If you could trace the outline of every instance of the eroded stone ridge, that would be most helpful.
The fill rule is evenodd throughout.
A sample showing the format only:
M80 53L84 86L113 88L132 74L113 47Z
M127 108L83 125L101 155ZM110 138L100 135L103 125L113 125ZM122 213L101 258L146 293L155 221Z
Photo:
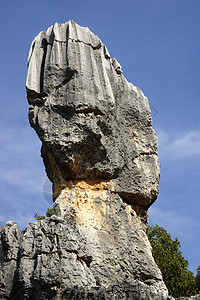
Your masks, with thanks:
M0 228L0 261L1 265L0 272L0 299L21 300L59 300L63 299L70 300L110 300L114 299L133 300L175 300L169 296L163 287L160 279L160 274L155 267L155 263L147 262L145 258L149 244L145 241L146 237L138 242L137 238L141 238L140 233L141 229L135 219L135 232L134 234L129 222L123 218L124 224L128 226L122 230L126 233L123 237L119 235L113 221L112 222L114 231L101 232L102 238L98 238L102 245L98 245L98 239L93 239L78 227L73 215L70 215L68 219L65 219L54 216L27 226L26 230L20 231L17 224L11 220ZM195 296L178 298L177 300L200 300L200 295ZM143 247L143 251L139 250L140 246ZM108 244L108 239L113 242Z
M95 299L163 299L167 299L167 291L163 284L161 274L150 254L150 246L144 232L141 228L133 211L127 214L126 204L114 198L106 217L105 212L100 203L96 203L100 214L95 216L94 225L84 223L85 226L80 226L81 219L77 220L71 206L67 219L54 216L27 226L26 230L21 232L15 222L9 222L0 229L1 236L7 236L0 241L0 248L4 253L1 257L1 274L0 299L22 300L27 299ZM99 224L100 218L102 218L100 231ZM121 217L117 214L121 211Z

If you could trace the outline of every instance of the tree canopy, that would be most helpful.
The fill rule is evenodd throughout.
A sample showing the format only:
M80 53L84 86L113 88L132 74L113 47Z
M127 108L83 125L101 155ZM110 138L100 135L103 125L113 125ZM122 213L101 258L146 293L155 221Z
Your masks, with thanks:
M35 217L36 220L41 220L46 218L47 217L51 217L55 212L56 211L52 208L48 208L46 213L46 217L44 216L39 215L36 213L34 217Z
M197 286L199 291L200 291L200 266L198 266L197 270L197 274L195 279L196 283Z
M174 297L189 296L198 294L198 289L195 281L195 277L192 272L188 270L188 261L182 256L182 252L180 250L180 243L178 239L172 240L171 235L163 228L156 225L154 226L148 226L147 233L150 243L152 247L152 254L156 262L162 273L164 281L168 289L170 295Z

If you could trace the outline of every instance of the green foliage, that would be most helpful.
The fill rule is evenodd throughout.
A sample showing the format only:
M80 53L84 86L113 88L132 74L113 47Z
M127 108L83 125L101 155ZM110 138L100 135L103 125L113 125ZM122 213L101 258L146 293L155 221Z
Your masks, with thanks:
M195 278L196 284L198 288L199 292L200 290L200 266L198 266L197 270L197 274Z
M51 217L54 213L55 215L55 209L51 208L48 208L46 213L46 217ZM45 219L45 216L41 216L36 213L34 217L35 217L36 220L40 220Z
M48 208L46 213L46 217L51 217L54 213L55 215L55 209L51 208Z
M162 273L163 277L165 283L171 296L176 297L196 295L198 291L195 281L195 277L192 272L188 270L188 261L184 259L180 250L180 243L178 239L172 240L171 235L163 228L157 225L153 226L148 226L147 233L150 242L152 247L152 254L156 262Z

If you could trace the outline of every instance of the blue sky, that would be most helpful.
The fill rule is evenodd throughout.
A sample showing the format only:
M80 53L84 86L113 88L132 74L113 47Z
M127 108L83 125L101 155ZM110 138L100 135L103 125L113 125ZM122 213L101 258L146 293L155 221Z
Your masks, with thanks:
M159 156L161 163L160 193L158 199L149 211L150 219L150 224L157 224L167 229L173 238L178 237L184 257L189 261L189 269L196 273L196 269L200 263L200 220L199 216L200 204L200 103L199 99L200 91L200 0L103 0L99 1L91 0L80 1L24 0L0 0L0 34L1 38L0 59L0 103L1 107L0 130L0 189L1 197L0 226L9 220L16 220L21 228L25 228L29 222L33 222L35 213L44 214L47 208L51 206L49 197L44 197L43 190L49 188L40 154L40 142L35 133L30 127L28 121L28 107L25 91L25 82L28 50L33 39L40 31L44 31L55 22L64 23L72 19L80 25L89 27L107 46L112 57L116 57L122 66L124 74L128 81L141 88L150 101L153 117L153 126L157 133L159 145Z

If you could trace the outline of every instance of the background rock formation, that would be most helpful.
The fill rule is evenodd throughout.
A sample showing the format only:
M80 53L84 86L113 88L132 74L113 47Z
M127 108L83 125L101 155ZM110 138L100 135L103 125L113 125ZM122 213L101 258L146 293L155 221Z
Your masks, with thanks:
M16 223L10 221L1 228L0 256L2 265L1 274L0 297L4 299L158 299L168 299L167 290L162 280L161 273L151 256L151 248L145 233L145 227L147 223L147 209L157 198L159 178L159 162L157 156L157 139L152 127L150 110L147 98L143 94L140 89L127 82L122 73L121 67L115 59L111 59L106 46L87 28L81 27L72 21L65 24L56 24L38 35L32 43L28 60L28 71L26 84L28 100L30 105L29 117L31 125L36 131L42 142L42 155L48 176L53 184L54 206L57 215L29 225L25 231L20 232Z

